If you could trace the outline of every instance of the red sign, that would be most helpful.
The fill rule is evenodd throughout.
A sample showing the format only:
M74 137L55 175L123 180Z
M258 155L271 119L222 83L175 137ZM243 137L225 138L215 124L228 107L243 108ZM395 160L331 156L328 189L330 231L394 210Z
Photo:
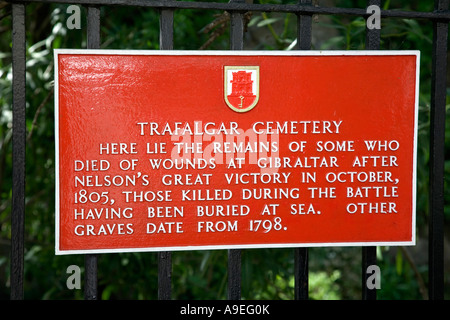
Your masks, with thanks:
M390 52L370 51L328 52L225 52L55 50L56 188L56 254L239 248L321 246L412 245L415 241L416 148L419 52L413 51Z

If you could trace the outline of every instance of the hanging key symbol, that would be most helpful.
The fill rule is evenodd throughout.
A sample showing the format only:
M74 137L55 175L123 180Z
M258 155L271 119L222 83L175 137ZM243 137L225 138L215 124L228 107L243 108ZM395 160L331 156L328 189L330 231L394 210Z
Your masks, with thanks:
M239 108L242 108L243 106L243 102L244 96L243 96L238 97L242 100L241 101L239 105Z

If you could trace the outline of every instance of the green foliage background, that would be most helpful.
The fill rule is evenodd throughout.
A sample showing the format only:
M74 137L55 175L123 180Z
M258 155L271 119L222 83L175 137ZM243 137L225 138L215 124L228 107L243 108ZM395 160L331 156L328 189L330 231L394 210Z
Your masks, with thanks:
M27 4L27 138L25 256L25 299L83 299L83 290L68 290L66 286L66 268L70 265L84 266L83 255L54 256L54 176L53 52L53 48L86 48L86 26L84 18L80 30L66 28L67 5ZM405 248L378 247L378 262L382 275L381 289L377 293L379 299L427 299L428 166L429 158L429 129L432 26L429 21L402 19L383 19L381 33L381 50L421 50L419 132L417 186L417 246ZM12 118L11 103L11 5L0 1L0 256L0 299L9 299L9 268L12 168L11 147ZM99 294L102 299L157 299L157 253L122 253L99 255ZM344 248L310 248L309 288L311 299L361 299L361 248L348 247ZM173 299L225 299L227 287L227 254L225 250L207 251L173 252ZM294 267L292 249L257 249L242 251L242 295L244 299L293 299ZM103 7L102 12L102 48L115 49L159 49L159 16L157 10L127 7ZM223 12L192 10L177 10L174 16L174 48L194 50L205 47L212 50L229 50L229 22L223 17ZM248 25L245 37L245 49L264 50L295 50L296 38L296 16L291 14L267 13L254 13L248 16ZM313 16L313 49L330 49L353 50L364 49L365 35L365 20L353 17ZM433 11L433 1L382 1L384 9ZM450 182L450 122L447 116L445 178L446 191ZM341 7L366 7L366 1L338 0L326 2ZM445 228L448 242L450 222L450 195L448 190L445 194ZM450 297L449 249L446 245L446 299ZM293 3L296 1L259 0L259 3ZM82 19L87 15L83 8Z

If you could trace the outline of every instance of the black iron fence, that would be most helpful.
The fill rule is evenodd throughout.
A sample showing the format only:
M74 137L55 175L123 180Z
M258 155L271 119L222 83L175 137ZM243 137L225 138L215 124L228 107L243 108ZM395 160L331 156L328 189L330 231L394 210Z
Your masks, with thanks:
M217 2L196 2L165 0L31 0L27 1L10 1L12 5L13 109L13 171L11 235L11 299L24 299L24 243L25 196L26 105L26 46L25 9L28 3L60 3L82 5L87 8L87 48L94 49L100 47L100 7L105 6L131 6L155 8L160 10L160 49L173 50L173 11L187 9L220 10L228 12L230 16L230 50L242 50L244 46L244 17L246 12L278 12L291 13L297 15L297 50L311 50L312 34L312 19L314 15L342 15L369 18L370 14L363 8L321 7L309 0L299 0L297 4L259 4L249 3L242 0L231 0L227 3ZM396 10L380 10L381 19L394 18L423 19L433 22L433 40L430 131L430 167L429 176L430 184L429 207L429 299L444 299L444 180L447 52L448 48L448 24L450 19L449 0L435 0L435 9L431 12L420 12ZM297 248L295 252L295 299L308 299L308 248ZM241 249L228 250L228 299L241 299ZM159 274L158 289L159 299L171 299L172 258L171 252L159 252ZM97 299L97 255L85 255L85 299ZM362 251L362 284L363 299L376 299L376 290L367 288L367 267L376 264L376 247L364 247ZM376 50L380 48L380 28L366 28L366 50ZM381 6L381 0L368 0L367 5Z

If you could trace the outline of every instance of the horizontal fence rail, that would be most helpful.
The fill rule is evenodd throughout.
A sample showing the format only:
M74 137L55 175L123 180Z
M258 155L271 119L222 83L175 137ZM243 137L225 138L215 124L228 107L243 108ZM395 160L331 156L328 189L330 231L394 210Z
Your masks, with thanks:
M132 6L160 9L160 49L173 50L173 10L191 9L221 10L230 12L230 50L242 50L244 43L244 13L249 11L256 12L270 12L293 13L297 15L297 50L311 50L312 34L312 15L346 15L366 18L370 17L365 8L321 7L313 4L312 0L299 0L297 4L250 4L240 0L231 0L227 3L174 1L170 0L31 0L24 2L12 1L13 34L12 41L13 69L13 175L11 271L11 299L23 299L24 295L23 281L25 198L25 134L26 130L25 113L25 73L26 59L25 36L25 9L27 3L52 3L85 5L87 9L87 47L91 49L100 48L100 7L105 6ZM430 190L429 281L430 299L443 299L444 286L443 265L443 231L444 189L443 179L444 169L446 79L448 40L448 22L450 21L449 0L436 0L434 12L420 12L397 10L380 10L381 18L390 18L425 19L433 22L433 53L430 155ZM298 248L294 250L295 299L308 299L308 248ZM228 299L241 299L241 249L228 250ZM170 252L159 252L158 257L158 298L164 300L171 299L172 258ZM97 279L99 255L85 255L85 299L98 299ZM365 284L367 280L366 270L369 265L376 264L376 247L363 247L362 252L362 299L376 299L376 289L369 290ZM376 50L380 48L380 29L366 29L366 50ZM367 5L381 6L381 0L368 0Z
M229 3L207 2L168 1L160 0L65 0L30 0L26 2L53 3L89 5L104 6L130 6L145 7L165 9L207 9L212 10L235 11L272 12L279 12L309 15L345 15L367 17L371 14L366 13L366 9L358 8L322 7L311 5L301 4L254 4L230 1ZM437 10L433 12L421 12L398 10L380 10L381 18L398 18L421 19L450 21L450 12L447 10Z

